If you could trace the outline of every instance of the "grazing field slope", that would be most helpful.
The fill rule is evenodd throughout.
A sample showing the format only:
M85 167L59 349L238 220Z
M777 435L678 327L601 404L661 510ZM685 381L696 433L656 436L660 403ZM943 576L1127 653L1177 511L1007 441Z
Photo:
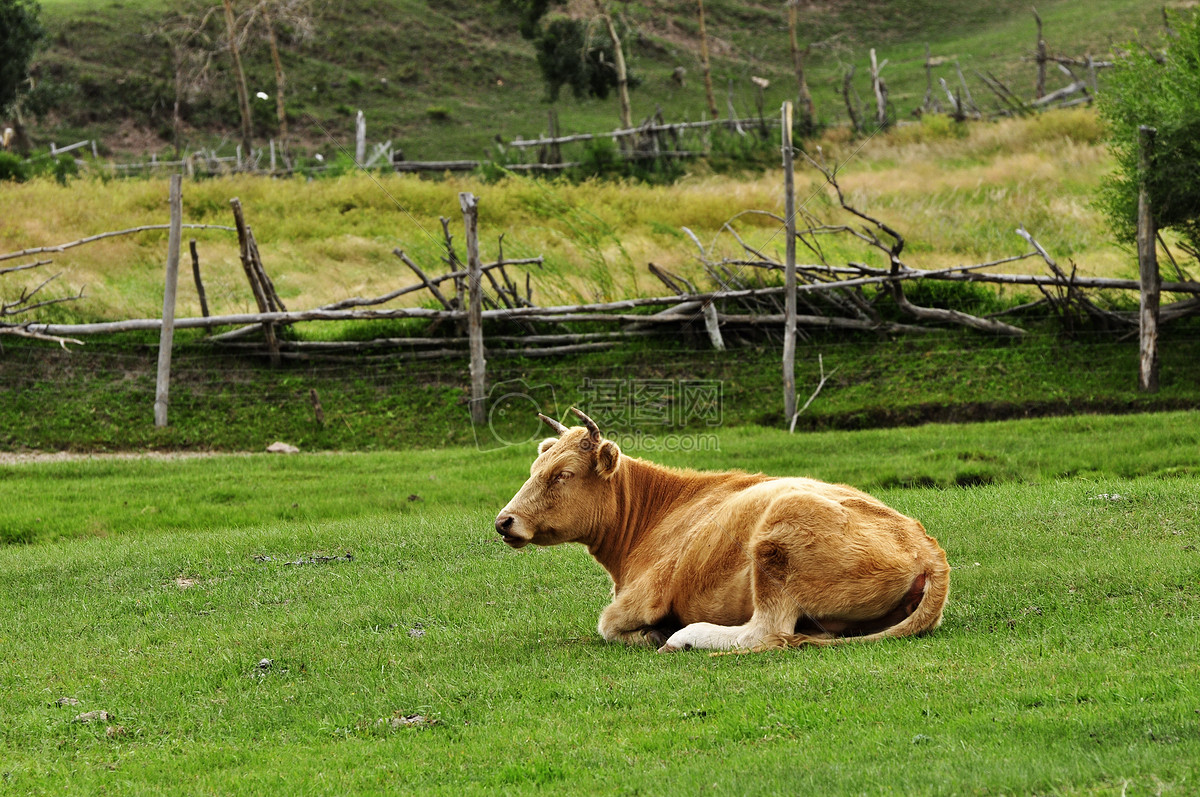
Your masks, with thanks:
M65 529L62 540L0 547L0 663L3 783L21 793L256 793L280 789L318 794L418 791L423 793L688 792L1188 794L1200 779L1199 589L1197 572L1195 445L1156 445L1160 457L1186 469L1127 479L1121 421L1097 420L1124 455L1073 447L1085 476L1050 476L1072 437L1023 424L939 429L934 439L994 452L1010 463L1019 480L969 488L875 489L880 498L923 521L949 553L954 588L944 625L930 636L833 649L712 657L699 653L668 655L602 644L594 628L610 587L601 569L578 547L510 551L490 529L494 512L519 484L532 449L489 458L453 451L263 462L243 457L152 463L109 461L5 467L0 483L55 485L42 509ZM877 485L936 442L910 430L761 439L728 432L703 464L815 473ZM130 497L129 522L86 529L106 484L112 504ZM305 514L314 504L356 491L365 472L363 514ZM233 496L226 516L206 511L222 481ZM1157 419L1128 418L1128 444ZM377 496L423 493L397 510ZM308 498L294 495L296 478L306 471Z

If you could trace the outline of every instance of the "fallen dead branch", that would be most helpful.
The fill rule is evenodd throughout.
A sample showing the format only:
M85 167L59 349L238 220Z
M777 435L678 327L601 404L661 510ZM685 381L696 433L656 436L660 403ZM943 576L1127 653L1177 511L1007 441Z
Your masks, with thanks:
M0 261L31 255L44 253L59 252L99 240L153 230L165 230L170 229L168 223L158 225L147 225L116 231L102 233L66 243L53 246L36 247L0 255ZM188 229L214 229L226 231L236 231L236 228L222 225L194 224L183 224L182 227Z

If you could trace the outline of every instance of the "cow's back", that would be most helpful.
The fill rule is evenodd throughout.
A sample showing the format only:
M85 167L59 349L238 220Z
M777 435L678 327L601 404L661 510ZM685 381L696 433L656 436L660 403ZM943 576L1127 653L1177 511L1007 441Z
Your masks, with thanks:
M823 581L833 592L857 590L876 570L906 570L926 554L931 542L920 523L855 488L800 477L782 478L729 474L729 481L697 495L695 499L665 515L652 537L653 544L637 552L636 567L654 577L670 594L671 611L683 624L702 621L731 626L746 622L753 612L752 581L753 548L757 537L773 531L763 527L764 518L771 516L773 524L789 524L795 544L804 550L804 561L798 563L801 577Z

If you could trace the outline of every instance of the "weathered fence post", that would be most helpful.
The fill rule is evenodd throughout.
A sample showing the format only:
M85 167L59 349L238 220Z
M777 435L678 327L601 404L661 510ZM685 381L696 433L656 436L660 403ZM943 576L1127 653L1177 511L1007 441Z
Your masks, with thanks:
M706 330L713 348L718 351L725 351L726 348L720 330L718 314L714 302L711 300L703 304L702 309Z
M356 120L356 139L355 160L356 164L360 165L365 161L366 141L366 126L365 117L363 111L358 110Z
M470 359L471 393L470 410L473 425L482 425L486 419L485 397L486 393L486 364L482 324L482 273L478 243L478 217L477 198L469 192L463 192L458 195L464 219L468 267L468 332Z
M252 240L250 232L245 223L242 207L239 198L235 197L230 200L239 239L239 253L242 264L260 313L267 313L272 311L268 301L265 287L258 278L251 247ZM280 363L280 351L274 323L269 321L262 324L272 367L277 367Z
M1157 229L1149 194L1149 179L1153 161L1156 129L1148 126L1140 126L1139 131L1139 189L1137 219L1137 244L1139 267L1140 297L1139 324L1140 352L1138 386L1141 391L1154 393L1159 390L1159 362L1157 344L1161 280L1157 261L1156 244Z
M794 370L797 302L796 291L795 202L792 137L792 103L786 100L782 107L782 152L784 176L786 241L785 246L785 319L783 355L784 419L788 424L796 413L795 375Z
M202 280L196 240L191 238L189 244L192 266L193 276L197 291L201 309L202 317L209 317L210 314L207 302L206 292Z
M169 379L174 327L177 281L182 229L182 204L181 197L182 175L176 173L170 177L169 195L170 221L161 331L154 405L155 427L167 426L167 412L169 400Z

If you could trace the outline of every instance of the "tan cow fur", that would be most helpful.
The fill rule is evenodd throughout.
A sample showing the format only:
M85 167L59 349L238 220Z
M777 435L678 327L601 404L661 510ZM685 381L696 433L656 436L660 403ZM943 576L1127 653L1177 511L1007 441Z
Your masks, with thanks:
M782 478L738 472L711 473L667 468L622 454L616 444L580 426L542 442L529 479L496 519L497 529L511 547L582 542L613 578L614 600L601 614L598 629L606 640L659 647L662 652L688 648L749 649L859 641L923 633L939 626L949 590L949 569L945 553L921 525L855 488L803 478Z

